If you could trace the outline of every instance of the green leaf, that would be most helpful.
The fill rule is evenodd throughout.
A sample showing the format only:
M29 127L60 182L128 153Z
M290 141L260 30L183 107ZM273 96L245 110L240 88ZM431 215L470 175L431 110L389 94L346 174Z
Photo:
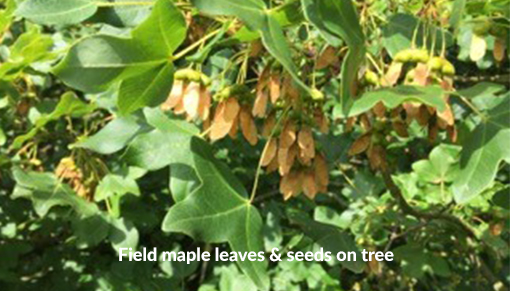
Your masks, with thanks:
M507 210L510 210L510 204L507 202L510 201L510 189L508 186L499 191L493 196L492 201L494 204Z
M455 93L463 97L470 99L473 104L477 108L482 111L490 110L500 104L504 99L499 95L505 91L505 86L500 84L485 82L480 82L473 86L456 92Z
M220 271L221 273L221 278L219 284L220 290L224 291L231 290L255 291L257 291L257 288L248 277L244 275L239 272L235 265L233 264L227 267L222 267Z
M504 160L510 161L510 147L507 146L510 139L510 93L506 93L503 102L488 112L486 116L474 130L466 141L461 156L461 170L453 185L454 199L459 203L465 203L477 196L491 184L497 173L499 164Z
M96 214L100 211L95 204L88 202L79 196L66 184L60 183L56 177L50 173L25 172L20 169L16 168L13 171L14 179L17 183L12 195L13 198L24 198L32 200L35 211L40 217L45 216L52 207L57 206L70 206L78 213L84 216L88 216Z
M36 122L36 126L42 127L48 123L48 122L56 120L64 116L69 116L73 118L78 118L91 113L96 109L96 105L86 103L80 99L74 92L68 92L63 94L59 102L54 110L51 114L40 117Z
M416 162L412 166L413 170L418 174L420 179L428 182L436 184L452 182L458 172L458 166L459 156L461 148L457 146L442 144L432 150L429 156L429 159Z
M30 65L30 63L36 62L42 59L47 56L49 51L53 45L53 39L48 35L41 34L40 30L34 27L28 31L22 34L17 38L15 43L10 47L10 54L9 59L15 62L23 62L23 64Z
M96 93L106 90L113 82L138 75L163 64L168 61L160 56L147 55L144 50L142 45L133 41L132 39L122 38L106 35L98 35L83 39L72 47L62 62L57 65L53 71L66 85L85 92Z
M37 62L41 61L50 60L54 56L50 52L50 50L53 45L53 41L51 37L47 35L41 34L40 29L34 27L19 36L10 48L10 54L8 59L0 67L0 79L9 80L13 80L18 77L23 71L23 70Z
M134 41L142 44L147 53L154 55L159 55L164 58L167 58L173 54L186 38L187 31L185 19L179 9L178 10L170 0L159 0L155 4L149 17L132 32L132 37Z
M3 7L0 11L0 31L4 31L6 27L10 25L14 15L16 8L17 4L15 0L7 0L3 2L4 9Z
M317 9L316 4L317 1L311 0L301 0L303 9L306 19L314 25L319 31L329 44L334 45L332 46L338 47L342 44L341 40L327 29L322 20L322 17Z
M72 146L76 147L88 149L101 154L108 155L112 154L122 149L139 133L143 130L143 127L134 116L127 116L125 117L121 117L114 120L109 123L95 135L88 137Z
M312 220L302 213L295 211L289 211L288 215L290 220L301 228L305 234L313 240L318 246L323 247L325 251L329 251L333 254L337 254L339 252L356 252L356 261L347 261L340 262L342 265L354 272L361 273L366 267L362 259L354 240L346 233L334 226L325 224Z
M122 114L128 114L140 108L147 106L156 106L163 102L171 91L173 74L172 55L175 50L184 40L186 33L186 24L182 14L170 0L158 0L154 6L150 15L143 23L132 31L130 38L124 38L107 35L98 35L86 38L79 42L71 48L64 60L54 68L54 73L69 86L90 93L98 93L107 89L114 83L121 82L118 100L118 106Z
M97 188L94 197L94 201L100 201L105 200L115 195L118 196L122 196L128 194L140 195L140 191L138 185L134 179L128 176L125 176L113 174L109 174L102 179Z
M414 47L422 48L425 44L427 49L431 48L433 44L433 39L435 39L435 50L437 51L441 50L444 41L447 48L453 44L453 36L447 31L442 31L442 29L431 25L426 25L413 16L408 14L403 14L399 13L390 17L389 22L382 28L383 38L383 44L385 49L387 50L391 57L394 57L399 51L413 47L413 36L416 29L417 30ZM428 35L426 42L423 43L424 35ZM443 32L445 37L443 39Z
M316 9L321 17L324 27L330 32L338 37L343 38L350 48L359 48L364 47L365 38L354 6L350 0L339 0L335 1L323 0L315 0Z
M192 136L196 134L196 131L190 130L190 124L184 121L168 119L159 109L150 109L145 111L148 122L157 128L149 132L140 134L133 139L124 155L124 159L130 164L136 166L152 171L160 169L174 163L192 164L192 154L189 150Z
M473 99L477 97L483 96L496 97L496 95L504 91L505 90L505 86L501 84L486 82L480 82L473 86L468 88L457 91L456 94L465 97L469 99Z
M367 92L355 101L349 113L349 117L358 115L372 109L377 103L381 102L388 108L392 109L406 102L419 102L437 108L437 110L442 111L446 109L443 97L444 91L438 86L430 86L424 87L403 85L392 88L388 88ZM338 117L342 116L341 108L335 107L334 116Z
M197 7L201 12L212 15L224 15L235 16L242 20L250 30L257 31L261 36L264 45L271 55L276 58L292 77L295 82L305 91L310 92L309 87L304 84L299 76L297 68L292 59L292 54L284 34L281 26L277 20L273 15L271 10L268 10L264 2L260 0L239 1L235 0L219 0L215 1L205 0L192 0L193 5Z
M436 275L447 277L451 275L450 268L447 261L443 258L433 254L416 243L409 243L409 244L397 247L393 251L396 260L400 262L402 266L403 273L409 276L417 278L422 278L427 271Z
M5 144L7 140L7 138L3 129L0 126L0 146L6 145Z
M172 63L167 63L141 74L124 80L121 84L119 94L118 106L121 113L126 115L140 108L147 106L153 107L160 104L166 100L173 84L173 77L174 69Z
M341 229L348 229L352 222L355 212L349 209L342 212L341 214L332 208L325 206L317 206L314 210L314 219L318 222L335 226Z
M262 230L265 252L270 251L274 248L279 248L282 246L283 238L282 227L281 223L282 217L281 212L278 205L273 200L265 207L265 223Z
M144 112L145 117L148 124L158 130L165 132L179 132L186 133L189 135L198 135L201 131L193 124L188 122L184 122L178 119L170 118L159 108L145 108L143 112Z
M134 250L137 248L139 240L139 234L137 230L132 222L123 218L118 219L112 219L111 224L110 231L108 237L113 247L118 253L120 248L131 248Z
M200 265L200 261L193 261L189 264L185 264L181 262L171 261L165 260L164 262L161 257L159 261L159 266L161 270L169 276L178 280L182 280L196 272ZM179 245L171 250L173 252L179 252L183 250Z
M13 148L19 148L27 141L34 137L39 131L43 127L50 122L57 120L64 116L69 116L74 118L78 118L90 113L94 111L97 107L93 104L88 104L84 102L78 98L74 92L68 92L63 95L56 107L51 113L46 115L42 115L39 119L36 120L35 125L29 132L23 135L17 136L12 145Z
M184 233L192 237L196 240L212 243L228 242L233 251L240 252L247 252L251 251L258 252L263 250L263 246L261 233L262 229L262 220L256 208L252 206L247 198L248 194L241 184L225 166L221 164L213 157L208 144L197 138L193 138L191 145L196 173L201 183L199 187L182 201L177 203L169 210L162 224L163 231ZM237 262L246 275L248 275L259 288L265 290L269 289L269 280L265 271L266 262L239 261Z
M117 3L112 7L104 7L99 10L90 21L104 22L117 27L134 27L138 25L146 19L150 13L153 7L149 4L154 4L154 0L101 0L105 2ZM125 4L129 2L136 2L128 5L120 5Z
M260 0L250 0L246 1L228 0L211 1L203 0L192 0L193 5L203 12L212 15L229 15L238 17L252 30L258 30L265 25L264 24L266 15L265 11L267 8L264 2Z
M104 240L107 236L110 230L110 226L109 223L104 216L99 214L89 216L75 219L72 224L73 229L73 233L76 237L76 244L79 249L83 249L95 246Z
M467 0L455 0L452 7L452 13L450 17L449 22L450 26L456 31L460 24L464 15Z
M36 23L50 25L66 25L78 23L94 15L98 8L94 1L84 0L26 0L20 4L16 11L16 15L26 18Z
M185 199L189 193L192 193L196 188L196 187L200 186L200 182L198 178L195 173L195 170L191 166L184 164L172 164L170 171L170 185L169 185L172 196L175 202L179 202Z
M350 0L340 0L336 1L322 0L302 0L302 4L304 8L307 19L315 25L332 45L339 45L339 37L347 43L349 50L343 62L341 75L342 79L339 97L339 101L343 114L348 114L354 100L353 90L350 89L356 82L359 69L365 58L366 51L364 34L361 28L355 8Z

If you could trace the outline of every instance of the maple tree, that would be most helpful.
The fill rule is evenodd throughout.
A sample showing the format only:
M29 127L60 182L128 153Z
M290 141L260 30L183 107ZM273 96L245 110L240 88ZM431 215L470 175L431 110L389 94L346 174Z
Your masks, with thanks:
M510 98L509 87L510 0L387 1L313 0L0 0L0 261L0 288L7 290L57 289L70 290L449 290L508 290L510 215L509 182ZM334 261L330 263L249 261L227 262L118 262L117 252L121 248L179 251L198 248L212 251L213 247L239 253L323 249L330 252L391 251L396 255L393 262Z

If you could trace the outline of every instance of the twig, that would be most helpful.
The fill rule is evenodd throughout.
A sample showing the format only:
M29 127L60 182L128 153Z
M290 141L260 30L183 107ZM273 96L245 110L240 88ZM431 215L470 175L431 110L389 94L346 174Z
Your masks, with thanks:
M463 221L456 217L448 214L441 211L436 213L424 212L417 210L410 206L403 196L401 190L395 183L388 170L381 170L384 182L390 193L397 202L404 213L414 216L418 218L430 220L444 220L458 227L464 231L469 237L479 242L479 240L474 231L467 225Z

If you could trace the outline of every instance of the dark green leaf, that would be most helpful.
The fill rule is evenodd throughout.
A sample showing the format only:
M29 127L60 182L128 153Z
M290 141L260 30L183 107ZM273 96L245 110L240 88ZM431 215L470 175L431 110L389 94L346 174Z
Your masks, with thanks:
M20 198L20 197L32 200L35 211L40 216L45 216L52 207L57 206L70 206L78 213L84 216L89 216L98 213L99 210L95 204L88 202L82 198L77 196L76 194L68 185L60 183L54 175L49 173L40 173L32 172L26 173L19 169L14 169L13 174L17 184L12 196L14 198Z
M241 1L231 0L220 0L216 1L202 0L193 0L192 3L203 13L214 15L225 15L236 16L244 22L250 30L257 31L261 36L264 44L266 48L281 64L293 78L296 83L305 90L309 92L309 89L301 80L298 73L298 70L292 59L292 55L281 26L272 14L267 8L264 2L260 0Z
M115 119L94 135L90 136L74 145L76 147L85 148L101 154L107 155L112 154L124 148L142 129L142 125L132 116L128 116Z
M146 106L154 107L160 104L166 100L172 87L174 69L172 63L167 63L160 66L133 77L123 80L120 87L118 105L120 112L126 115Z
M466 3L468 1L464 0L455 0L452 7L452 14L451 14L449 22L450 26L455 29L456 31L459 26L464 15Z
M162 229L168 232L182 232L197 240L212 243L228 242L234 252L262 251L263 247L261 234L262 228L262 220L256 208L252 206L247 198L247 192L240 183L226 167L215 160L207 144L198 138L194 138L191 145L196 173L202 185L183 200L170 209L163 222ZM266 262L239 261L238 264L260 289L267 290L269 286L269 281L265 270Z
M68 85L86 92L97 93L105 90L114 83L122 81L118 98L118 107L124 115L146 106L156 106L165 100L172 87L173 66L171 62L173 52L184 40L186 33L186 25L182 14L171 1L159 0L155 5L150 16L139 26L133 30L130 38L123 38L107 35L99 35L83 39L71 48L64 60L54 69L54 73Z
M494 179L498 170L498 166L503 160L510 161L510 148L507 143L510 139L510 93L507 93L502 103L488 112L486 116L470 135L462 151L461 160L461 170L453 185L454 197L458 203L465 203L478 195L490 185Z
M361 28L355 8L350 0L329 1L327 0L302 0L302 4L305 10L305 14L310 22L312 22L332 45L339 45L339 37L347 43L349 50L342 65L342 82L338 101L339 101L343 114L348 114L354 100L353 89L350 87L355 86L359 69L365 58L366 49L365 44L365 37Z
M413 47L413 36L416 29L418 30L416 34L414 46L420 48L426 45L427 50L431 48L433 43L432 39L435 38L435 50L439 51L441 48L444 41L447 48L448 47L453 44L453 36L448 32L444 30L444 38L440 28L424 24L412 15L404 14L394 14L389 20L388 24L385 25L383 29L383 43L390 56L394 57L399 51ZM425 34L429 36L424 44L423 40ZM436 34L435 37L432 35Z
M35 137L39 130L51 121L55 121L64 116L69 116L74 118L81 117L94 111L97 107L93 104L88 104L84 102L77 97L75 93L71 92L68 92L63 95L56 107L51 113L46 115L42 115L39 119L36 120L35 125L29 132L23 135L17 136L12 145L13 148L18 148L22 146L25 142L34 137Z
M78 248L82 249L91 247L95 246L104 240L107 236L110 230L110 226L109 223L103 215L98 214L80 218L76 218L72 224L74 232L73 232L76 237L76 244Z
M120 248L131 248L134 250L137 248L139 240L139 234L137 230L132 222L123 218L118 219L112 219L111 224L110 231L108 237L111 243L113 248L118 252Z
M129 164L143 168L151 171L160 169L174 163L192 164L192 153L189 151L191 138L196 132L189 130L190 125L183 121L175 120L171 120L166 117L157 109L147 110L149 123L158 127L150 132L138 135L130 144L124 156L124 158Z
M99 35L83 39L72 47L63 61L58 64L54 69L54 73L69 86L87 92L101 92L108 88L113 82L140 74L165 63L166 59L145 54L142 46L133 42L131 39L121 38L105 35Z
M92 16L97 10L97 6L94 1L84 0L67 0L63 1L59 0L26 0L20 4L16 12L16 15L26 18L37 23L51 25L65 25L78 23Z
M368 92L364 94L358 99L354 103L349 113L349 116L355 116L365 112L373 108L377 103L381 102L388 108L392 109L406 102L419 102L436 108L440 111L445 110L445 102L443 98L444 91L438 86L419 87L415 86L402 85L394 88L387 88ZM334 116L338 117L342 116L341 108L335 108Z
M316 244L335 255L339 252L356 252L356 261L347 261L340 262L347 268L354 272L361 273L365 268L365 264L362 259L357 247L353 239L349 235L338 228L333 226L314 221L303 214L295 211L290 211L288 215L290 220L301 228L305 234L313 240Z

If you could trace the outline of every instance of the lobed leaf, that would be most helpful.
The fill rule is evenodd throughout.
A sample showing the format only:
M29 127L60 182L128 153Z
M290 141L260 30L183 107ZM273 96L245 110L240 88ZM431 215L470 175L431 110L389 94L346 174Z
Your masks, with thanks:
M268 10L264 2L260 0L239 1L231 0L219 0L215 1L205 0L192 0L193 5L197 7L203 13L214 15L227 15L237 17L243 21L250 30L256 31L261 35L263 43L267 50L276 58L292 77L295 82L303 89L309 92L309 87L304 84L299 76L297 68L292 59L292 55L289 46L285 37L281 26L270 10Z
M185 39L186 31L186 24L182 14L171 1L163 0L158 0L154 6L150 16L133 31L130 38L124 38L107 35L98 35L86 38L74 45L63 61L54 68L54 73L69 86L85 92L97 93L105 90L114 83L121 82L118 100L118 106L121 113L125 115L146 106L153 107L163 102L171 91L173 71L172 54Z
M349 112L349 117L356 116L373 108L377 104L381 102L388 108L392 109L406 102L417 102L438 108L437 110L442 111L446 109L445 102L443 98L444 92L439 86L432 86L424 87L405 85L404 85L393 88L386 88L368 92L364 94L354 102L350 111ZM341 108L335 108L334 116L341 117L343 113Z
M453 191L456 202L461 203L465 203L474 198L487 188L491 184L495 177L500 163L504 160L510 162L510 147L507 146L510 139L510 92L504 96L504 101L494 108L488 111L486 116L476 128L472 132L466 142L461 154L461 169L459 174L453 185Z
M347 114L351 107L356 96L356 92L353 88L357 81L359 69L363 62L366 54L365 37L360 25L355 8L350 0L331 1L325 0L302 0L302 4L304 8L306 17L312 23L321 31L321 33L331 45L336 46L340 45L340 39L342 39L347 43L349 50L342 64L340 93L338 101L343 114Z
M212 243L228 242L232 250L238 252L263 251L263 246L261 234L262 230L262 220L256 208L252 206L247 198L248 194L244 188L228 169L214 158L208 144L197 138L193 138L191 148L196 173L201 184L196 190L170 209L165 218L162 225L163 231L172 232L182 232L192 237L196 240ZM236 262L260 289L267 290L269 286L269 279L266 273L266 262L252 261L247 260Z

